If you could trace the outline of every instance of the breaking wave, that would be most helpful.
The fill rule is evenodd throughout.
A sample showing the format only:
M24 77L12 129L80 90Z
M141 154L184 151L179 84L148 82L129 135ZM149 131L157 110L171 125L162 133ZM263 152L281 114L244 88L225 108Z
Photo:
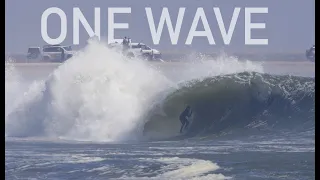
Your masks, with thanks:
M29 88L25 90L19 86L19 78L6 71L6 106L5 129L6 136L24 138L61 138L71 140L106 141L139 140L143 138L160 139L176 136L180 127L179 114L186 104L190 104L194 111L194 120L186 136L195 136L203 134L213 134L240 129L273 128L283 128L310 127L314 126L314 79L289 76L276 76L263 74L261 67L250 62L240 62L236 58L224 56L219 59L196 64L184 65L183 69L187 70L180 74L183 84L178 84L170 80L154 66L139 59L128 59L117 53L110 50L101 42L90 42L86 48L53 71L48 78L43 81L35 81ZM14 72L11 67L10 72Z
M167 138L177 135L177 131L181 125L178 119L179 115L183 110L187 104L191 106L194 114L192 122L185 136L189 137L213 134L231 134L238 131L242 133L252 130L257 130L261 131L266 130L303 130L314 129L315 117L315 82L314 78L287 76L278 76L253 72L245 72L206 78L203 80L197 80L186 83L183 87L169 95L164 101L162 105L163 113L150 113L150 121L146 124L144 132L146 136L154 138Z

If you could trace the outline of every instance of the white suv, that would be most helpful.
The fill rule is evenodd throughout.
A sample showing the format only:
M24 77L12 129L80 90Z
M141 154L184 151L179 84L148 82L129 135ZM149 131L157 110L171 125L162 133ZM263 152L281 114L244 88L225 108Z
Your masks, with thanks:
M150 47L143 43L129 43L129 49L125 51L125 55L129 57L134 57L145 58L148 60L158 60L162 61L161 53L158 50L150 48ZM116 43L110 43L108 46L109 48L116 49L121 52L123 47L122 43L114 42Z
M131 49L134 53L135 54L139 56L143 56L141 57L146 58L149 60L161 60L161 54L158 50L150 48L150 47L143 43L131 43L130 46Z
M52 45L51 45L45 45L47 46L43 46L42 53L42 60L46 62L63 62L68 59L72 57L73 56L73 52L71 46Z

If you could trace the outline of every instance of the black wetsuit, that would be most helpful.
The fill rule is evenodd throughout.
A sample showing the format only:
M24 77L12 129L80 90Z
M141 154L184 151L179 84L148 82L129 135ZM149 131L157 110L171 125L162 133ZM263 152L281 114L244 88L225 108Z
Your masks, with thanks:
M129 41L128 43L129 40L125 38L125 40L124 38L122 45L123 43L123 52L126 52L129 48Z
M184 126L186 127L184 128L187 128L189 124L189 120L188 122L187 117L190 117L192 112L190 108L188 107L181 113L179 118L182 124L180 131L181 134Z

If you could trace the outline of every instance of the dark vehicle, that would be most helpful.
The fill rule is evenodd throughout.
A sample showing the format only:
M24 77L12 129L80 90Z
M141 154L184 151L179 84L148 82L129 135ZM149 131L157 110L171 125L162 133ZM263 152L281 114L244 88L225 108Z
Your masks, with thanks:
M315 45L313 45L310 49L306 50L306 55L307 59L313 62L315 61Z
M41 53L40 51L40 47L30 47L29 49L28 47L28 51L27 58L28 60L32 59L36 59L40 58Z

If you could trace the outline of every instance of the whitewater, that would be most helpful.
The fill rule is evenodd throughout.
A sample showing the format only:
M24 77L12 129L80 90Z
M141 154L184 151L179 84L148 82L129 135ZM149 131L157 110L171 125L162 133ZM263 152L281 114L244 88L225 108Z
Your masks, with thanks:
M223 53L217 58L191 56L181 62L150 62L140 59L130 59L108 49L104 43L92 41L87 46L63 64L24 65L6 62L5 77L5 97L6 179L27 178L48 179L225 179L314 179L314 63L304 62L291 63L281 62L268 62L241 60ZM179 114L187 105L191 105L194 112L194 119L188 131L183 135L179 134L180 125Z

